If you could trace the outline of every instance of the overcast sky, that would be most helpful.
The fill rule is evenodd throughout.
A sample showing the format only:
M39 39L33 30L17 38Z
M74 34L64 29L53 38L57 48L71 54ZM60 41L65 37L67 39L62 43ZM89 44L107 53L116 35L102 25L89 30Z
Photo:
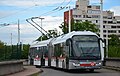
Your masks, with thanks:
M62 6L62 7L71 5L71 8L74 8L76 0L0 0L0 25L6 23L11 25L3 27L0 26L0 40L8 44L12 43L11 42L11 32L12 34L12 40L13 44L17 44L17 24L18 18L20 21L20 26L21 38L21 42L26 43L31 43L41 35L41 33L32 26L26 22L26 19L33 17L37 17L38 16L46 18L43 21L43 25L42 25L45 30L54 29L56 29L55 28L60 30L58 26L63 22L63 12L69 9L65 9L59 10L61 9L56 7ZM104 10L110 10L115 12L115 15L120 15L120 0L104 0ZM100 0L90 0L90 3L93 5L98 5L100 2ZM40 25L40 20L36 20L36 23L37 21Z

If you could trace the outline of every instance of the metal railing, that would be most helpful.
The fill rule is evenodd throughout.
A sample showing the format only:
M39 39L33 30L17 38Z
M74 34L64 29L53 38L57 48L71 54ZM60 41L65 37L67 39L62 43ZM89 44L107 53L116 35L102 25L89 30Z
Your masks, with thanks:
M16 44L18 45L7 46L9 45L4 45L4 47L2 48L0 48L0 61L4 61L13 60L17 60L21 58L21 43L20 45Z

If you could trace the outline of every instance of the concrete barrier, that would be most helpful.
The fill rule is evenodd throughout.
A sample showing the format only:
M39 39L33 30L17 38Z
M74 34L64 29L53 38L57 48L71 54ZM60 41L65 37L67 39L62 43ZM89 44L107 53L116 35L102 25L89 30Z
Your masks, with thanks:
M108 66L120 68L120 58L107 58L105 59L106 63L106 66Z
M19 72L23 70L24 70L23 65L24 60L17 60L13 61L6 61L0 62L0 76L2 75L6 75L14 73Z

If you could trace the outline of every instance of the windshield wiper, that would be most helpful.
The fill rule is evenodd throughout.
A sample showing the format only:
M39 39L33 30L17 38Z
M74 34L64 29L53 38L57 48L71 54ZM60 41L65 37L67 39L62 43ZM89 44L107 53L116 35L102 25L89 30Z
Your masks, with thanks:
M92 57L99 58L99 57L94 55L91 53L83 53L80 55L87 57Z

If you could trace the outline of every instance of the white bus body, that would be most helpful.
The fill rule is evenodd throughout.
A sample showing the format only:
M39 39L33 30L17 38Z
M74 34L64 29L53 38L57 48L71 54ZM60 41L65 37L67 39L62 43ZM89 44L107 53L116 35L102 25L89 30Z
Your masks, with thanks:
M34 65L44 66L48 66L53 67L67 69L89 69L90 71L94 71L94 69L100 69L104 60L104 48L103 44L104 44L102 39L96 34L92 32L88 31L74 31L67 34L63 35L62 35L56 38L52 38L47 40L41 41L33 45L31 45L30 50L30 56L34 58ZM35 50L39 51L35 53Z

